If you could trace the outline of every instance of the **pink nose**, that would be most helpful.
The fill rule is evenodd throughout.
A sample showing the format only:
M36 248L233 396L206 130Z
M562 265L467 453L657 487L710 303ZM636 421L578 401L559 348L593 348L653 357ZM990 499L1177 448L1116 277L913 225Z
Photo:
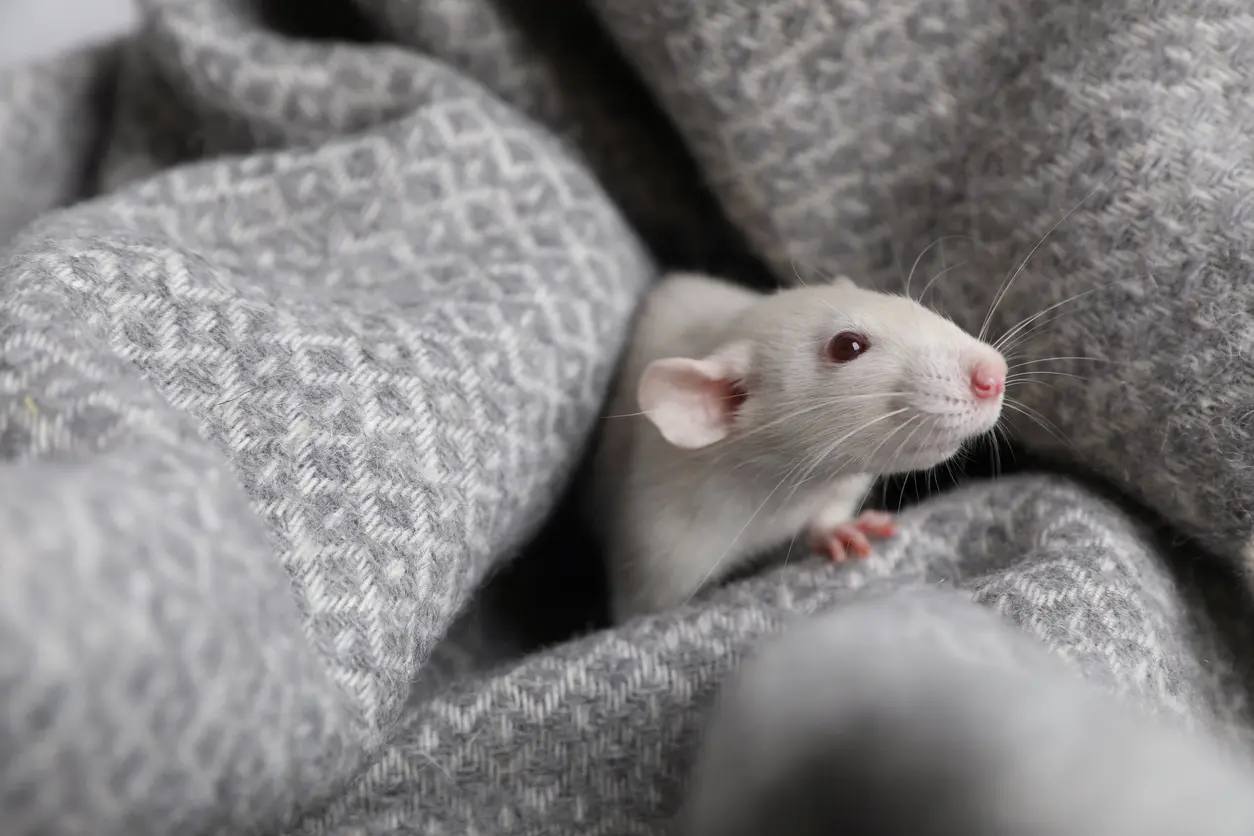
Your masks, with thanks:
M999 365L981 361L974 366L971 375L971 386L973 394L980 399L994 399L1003 393L1005 388L1005 369Z

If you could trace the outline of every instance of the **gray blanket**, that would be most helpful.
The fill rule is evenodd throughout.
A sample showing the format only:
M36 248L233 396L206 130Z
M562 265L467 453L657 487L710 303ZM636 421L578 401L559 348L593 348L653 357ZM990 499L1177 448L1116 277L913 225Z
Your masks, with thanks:
M828 814L848 832L903 833L1254 833L1245 785L1253 631L1239 574L1254 549L1254 382L1246 360L1254 344L1254 15L1244 0L1032 0L599 0L559 4L501 0L147 1L141 30L124 41L0 75L0 830L6 834L664 834L701 783L691 832L719 832L710 809L780 810L777 786L717 771L746 728L799 717L831 731L867 722L856 744L829 743L841 765L785 807L842 799ZM684 609L608 630L597 619L596 555L565 510L638 299L661 272L695 268L763 284L847 273L868 286L912 292L973 330L999 335L1016 325L1011 432L1044 468L941 492L903 513L902 530L868 561L838 568L800 556L705 595ZM846 639L825 658L792 663L807 710L778 699L698 748L714 696L758 640L823 611ZM861 689L831 691L799 674L819 668ZM777 774L807 763L805 753L773 751Z

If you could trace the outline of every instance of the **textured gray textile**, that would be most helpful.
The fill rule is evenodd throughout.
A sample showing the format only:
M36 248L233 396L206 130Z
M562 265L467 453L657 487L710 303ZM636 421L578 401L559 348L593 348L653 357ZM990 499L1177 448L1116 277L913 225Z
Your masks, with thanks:
M903 833L931 835L1032 833L1047 836L1099 833L1109 836L1247 835L1254 825L1253 769L1231 752L1167 726L1146 724L1060 670L1061 663L1017 630L953 592L919 591L888 597L868 596L788 633L752 659L725 695L700 763L687 815L692 833L710 836Z
M1244 588L1230 576L1250 537L1250 438L1248 205L1254 186L1254 17L1241 2L1097 2L752 0L591 0L585 5L472 0L356 0L352 3L146 2L141 30L120 43L0 75L0 832L7 834L662 834L683 805L706 711L724 678L759 640L808 615L858 604L862 624L892 623L918 585L946 586L1001 615L953 621L955 644L998 648L1013 636L1067 661L1029 666L1061 695L1047 732L1069 757L1119 738L1098 733L1104 711L1125 713L1139 757L1094 808L1093 833L1122 833L1137 794L1162 790L1158 722L1249 750L1251 637ZM1018 433L1053 468L1084 468L1120 493L1042 472L971 484L916 505L872 560L839 568L798 556L668 614L574 637L532 623L596 620L584 579L598 560L563 512L638 298L662 270L704 268L755 280L846 272L873 286L900 288L916 256L945 233L969 235L931 248L912 280L928 297L975 331L1015 260L1098 185L1104 187L1058 227L998 307L994 333L1077 292L1095 291L1042 317L1022 357L1103 356L1020 368L1077 374L1022 377L1012 390L1050 431L1021 420ZM984 739L1028 758L1035 749L994 722L962 726L974 753ZM989 693L956 660L954 694ZM1041 787L1035 805L1070 798L1071 785ZM993 806L1005 800L993 785L963 790ZM1214 755L1219 788L1243 779ZM985 660L1013 679L1013 659Z

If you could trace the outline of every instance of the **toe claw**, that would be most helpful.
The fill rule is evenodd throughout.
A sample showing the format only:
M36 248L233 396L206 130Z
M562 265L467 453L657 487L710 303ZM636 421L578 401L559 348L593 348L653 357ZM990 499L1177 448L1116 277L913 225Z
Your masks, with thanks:
M833 562L838 563L845 562L848 558L848 554L844 544L837 538L834 537L829 539L826 548L828 555Z
M868 511L861 514L856 520L842 524L825 531L815 531L812 536L812 544L815 550L827 554L833 562L841 563L853 557L864 558L870 556L873 551L870 537L883 538L894 536L896 530L894 518L885 512Z
M864 533L878 537L892 537L896 531L894 518L888 513L876 511L868 511L861 514L855 522L857 528Z
M870 555L872 551L870 540L863 531L853 527L852 529L842 532L843 541L847 548L859 557L866 557Z

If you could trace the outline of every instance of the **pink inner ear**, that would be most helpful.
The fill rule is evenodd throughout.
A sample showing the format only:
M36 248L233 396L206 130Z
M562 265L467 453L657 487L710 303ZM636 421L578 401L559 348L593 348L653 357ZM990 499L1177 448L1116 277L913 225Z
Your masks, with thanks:
M711 422L726 426L733 420L747 396L740 382L726 379L720 378L703 382L705 393L703 400L706 406Z
M729 419L737 414L747 398L748 394L741 380L721 380L716 384L720 387L719 401L725 405L726 418Z
M641 380L638 397L641 409L669 442L681 448L696 449L715 443L728 435L732 419L745 398L744 388L735 380L735 370L721 358L698 360L683 358L671 358L651 363Z

